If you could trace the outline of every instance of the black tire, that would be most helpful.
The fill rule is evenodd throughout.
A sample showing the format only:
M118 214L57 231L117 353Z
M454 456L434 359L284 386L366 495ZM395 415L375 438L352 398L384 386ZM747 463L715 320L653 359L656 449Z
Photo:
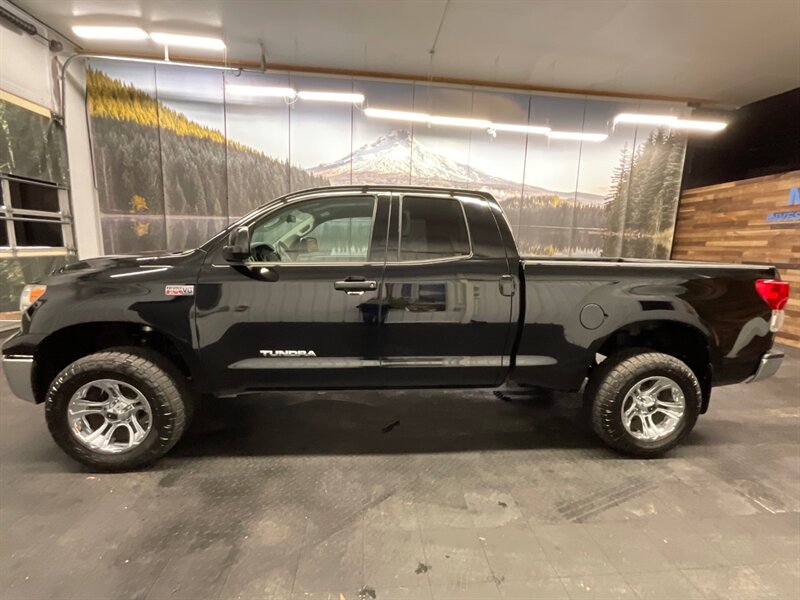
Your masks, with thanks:
M684 362L673 356L644 349L632 349L608 357L592 373L585 391L585 400L590 404L592 425L596 434L611 448L638 457L648 458L661 455L677 445L693 428L701 411L702 397L700 385L695 374ZM664 376L670 378L680 387L685 399L685 408L683 417L674 431L668 436L656 441L638 439L629 433L624 426L622 416L622 403L633 386L644 379L653 376Z
M95 470L104 471L121 471L137 469L153 463L169 451L180 439L186 427L186 406L183 392L186 387L176 371L164 363L165 359L159 355L140 348L121 348L101 352L84 357L72 363L57 375L50 387L45 404L45 415L51 435L60 448L77 461ZM116 454L106 454L95 451L81 443L71 431L67 417L67 408L72 395L84 384L102 378L113 378L132 385L141 391L149 405L152 415L152 423L149 433L138 445L128 451Z

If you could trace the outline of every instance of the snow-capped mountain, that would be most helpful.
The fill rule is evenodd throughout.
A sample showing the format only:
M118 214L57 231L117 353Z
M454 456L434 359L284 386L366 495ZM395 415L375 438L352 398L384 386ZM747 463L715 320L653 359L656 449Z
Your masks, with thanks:
M412 142L412 135L406 130L395 130L356 150L352 153L334 162L319 165L311 169L311 173L329 178L333 184L349 183L352 169L353 180L366 183L408 184L411 179L421 185L451 185L456 183L477 182L485 181L505 184L510 182L471 170L465 165L452 160L442 155L431 151L418 141Z
M359 148L350 154L334 162L324 163L310 169L310 173L328 178L332 184L348 184L352 181L357 183L402 185L412 183L416 185L459 187L490 191L500 198L520 194L522 187L520 183L497 177L449 158L431 150L418 140L412 140L411 134L405 130L395 130ZM533 186L525 186L526 194L557 194L566 198L574 197L574 192L559 192ZM590 202L603 202L602 196L580 193L578 199Z

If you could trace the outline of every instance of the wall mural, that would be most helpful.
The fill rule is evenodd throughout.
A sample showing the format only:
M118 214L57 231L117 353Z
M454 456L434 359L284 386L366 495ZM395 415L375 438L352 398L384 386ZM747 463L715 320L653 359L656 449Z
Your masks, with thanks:
M501 202L523 253L541 255L669 257L686 142L684 135L650 126L621 125L611 131L614 114L639 111L637 101L610 101L571 96L540 95L432 85L290 74L236 73L171 66L96 60L87 69L87 95L105 249L109 254L194 247L232 221L265 202L290 191L329 185L373 183L449 186L490 191ZM499 123L547 125L555 130L610 133L603 143L553 139L540 135L498 130L494 136L483 130L369 118L358 105L242 95L240 85L362 93L368 107L483 118ZM647 103L646 112L682 110L683 106Z

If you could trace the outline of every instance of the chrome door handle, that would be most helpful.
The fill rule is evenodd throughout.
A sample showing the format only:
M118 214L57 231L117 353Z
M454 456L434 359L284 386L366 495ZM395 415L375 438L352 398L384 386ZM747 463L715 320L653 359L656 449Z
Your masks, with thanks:
M377 281L371 280L366 280L363 278L358 278L352 277L344 280L336 281L334 284L334 289L344 291L349 295L362 295L366 291L371 291L377 289Z

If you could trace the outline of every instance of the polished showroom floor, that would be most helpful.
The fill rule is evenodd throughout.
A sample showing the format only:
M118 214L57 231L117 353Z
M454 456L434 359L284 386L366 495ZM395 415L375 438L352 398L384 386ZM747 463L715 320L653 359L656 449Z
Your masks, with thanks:
M793 351L777 377L760 384L715 389L711 409L682 447L660 461L626 459L604 448L586 426L577 396L557 397L554 403L518 397L503 402L487 391L439 391L280 394L220 403L206 410L186 439L161 464L141 472L112 475L88 473L60 453L47 433L41 408L12 398L4 379L0 383L0 598L154 598L315 598L338 600L409 598L798 598L800 594L800 352Z

